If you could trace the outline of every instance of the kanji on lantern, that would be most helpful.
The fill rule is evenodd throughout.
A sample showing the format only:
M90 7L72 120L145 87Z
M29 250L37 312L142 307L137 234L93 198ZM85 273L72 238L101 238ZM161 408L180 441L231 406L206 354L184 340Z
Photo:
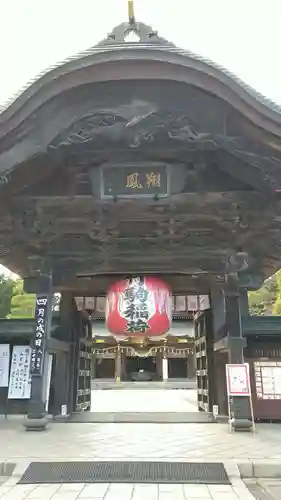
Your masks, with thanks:
M115 336L130 337L136 336L151 337L161 337L168 333L171 325L172 313L172 294L169 286L158 278L150 277L138 277L120 281L111 286L108 292L106 300L106 321L108 330Z

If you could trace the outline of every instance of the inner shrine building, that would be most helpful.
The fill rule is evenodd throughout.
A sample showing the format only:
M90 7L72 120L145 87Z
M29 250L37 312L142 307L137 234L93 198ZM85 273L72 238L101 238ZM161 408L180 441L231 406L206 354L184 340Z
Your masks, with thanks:
M115 335L109 331L105 322L105 315L106 301L105 297L76 297L75 299L78 311L87 311L91 318L92 322L93 356L92 361L92 380L97 387L103 387L102 383L106 380L127 381L135 380L146 381L152 380L157 381L195 379L194 318L198 311L203 311L209 309L209 296L172 296L172 321L166 335L155 335L151 337L145 336Z

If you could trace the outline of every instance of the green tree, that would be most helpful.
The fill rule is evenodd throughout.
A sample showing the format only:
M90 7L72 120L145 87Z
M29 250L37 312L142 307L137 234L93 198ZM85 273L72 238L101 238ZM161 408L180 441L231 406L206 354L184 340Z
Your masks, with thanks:
M265 281L260 289L256 291L251 292L250 291L248 295L249 299L249 306L250 314L255 315L265 315L276 314L275 310L275 306L278 295L278 279L280 282L280 295L281 293L281 275L279 270L277 274Z
M10 314L11 310L11 304L13 292L13 280L4 276L5 275L0 275L0 318L5 318Z
M31 294L26 294L23 289L23 280L14 281L13 292L11 303L11 311L8 318L15 319L24 319L33 318L35 313L35 308L36 296Z
M273 305L273 314L276 315L281 316L281 270L280 270L276 273L275 278L276 276L276 298Z

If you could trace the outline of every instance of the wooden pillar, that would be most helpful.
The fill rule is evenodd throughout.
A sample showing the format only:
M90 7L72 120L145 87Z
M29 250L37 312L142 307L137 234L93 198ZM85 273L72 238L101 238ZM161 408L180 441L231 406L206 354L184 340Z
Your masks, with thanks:
M225 290L224 288L225 298L225 312L226 328L228 339L228 363L233 364L240 364L244 363L244 348L246 344L245 338L243 338L241 322L239 281L236 274L228 274L226 277ZM231 400L232 424L235 430L246 430L252 428L252 423L250 417L250 408L249 399L245 397L232 397Z
M119 384L121 380L122 366L121 354L120 345L118 345L116 354L115 363L115 381Z
M196 375L195 362L195 357L194 352L190 352L187 356L187 378L192 379L194 379Z
M91 378L94 379L96 378L96 365L97 359L96 361L96 356L95 352L92 353L91 366Z
M31 342L31 368L30 372L31 380L31 393L28 411L28 417L24 423L26 430L33 430L40 431L45 430L48 422L45 407L47 396L47 378L48 362L47 343L51 333L52 311L52 279L51 275L42 275L38 277L35 287L37 292L36 299L34 330Z
M249 316L249 306L248 293L247 289L243 288L240 288L240 294L239 298L240 302L240 306L241 316Z
M70 292L62 292L60 303L60 339L68 342L70 346L67 363L67 377L68 381L67 386L67 394L66 403L68 407L68 413L71 414L75 411L76 407L77 379L78 360L79 352L78 346L79 342L79 326L78 313L76 303Z
M121 354L121 380L126 380L127 378L127 354L128 353L124 352L122 353Z
M66 405L68 408L68 359L69 353L62 352L58 352L54 354L53 363L52 389L53 403L53 416L61 415L61 409L62 405Z
M167 353L165 352L163 353L162 362L162 373L163 381L167 381L168 379L168 360Z
M164 379L163 378L162 361L162 356L163 356L161 351L158 351L156 354L156 370L157 378L160 380Z

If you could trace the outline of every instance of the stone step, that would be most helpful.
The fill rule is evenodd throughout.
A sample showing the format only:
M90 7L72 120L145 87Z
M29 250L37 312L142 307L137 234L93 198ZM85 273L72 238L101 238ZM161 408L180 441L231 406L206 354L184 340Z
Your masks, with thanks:
M213 423L213 418L211 413L193 411L195 412L84 412L74 415L68 420L69 422L100 423Z
M191 381L159 382L125 382L105 381L98 382L96 381L92 381L91 386L92 390L178 390L196 390L196 381L190 380Z
M12 476L16 466L16 463L4 462L0 462L0 478L6 478Z

